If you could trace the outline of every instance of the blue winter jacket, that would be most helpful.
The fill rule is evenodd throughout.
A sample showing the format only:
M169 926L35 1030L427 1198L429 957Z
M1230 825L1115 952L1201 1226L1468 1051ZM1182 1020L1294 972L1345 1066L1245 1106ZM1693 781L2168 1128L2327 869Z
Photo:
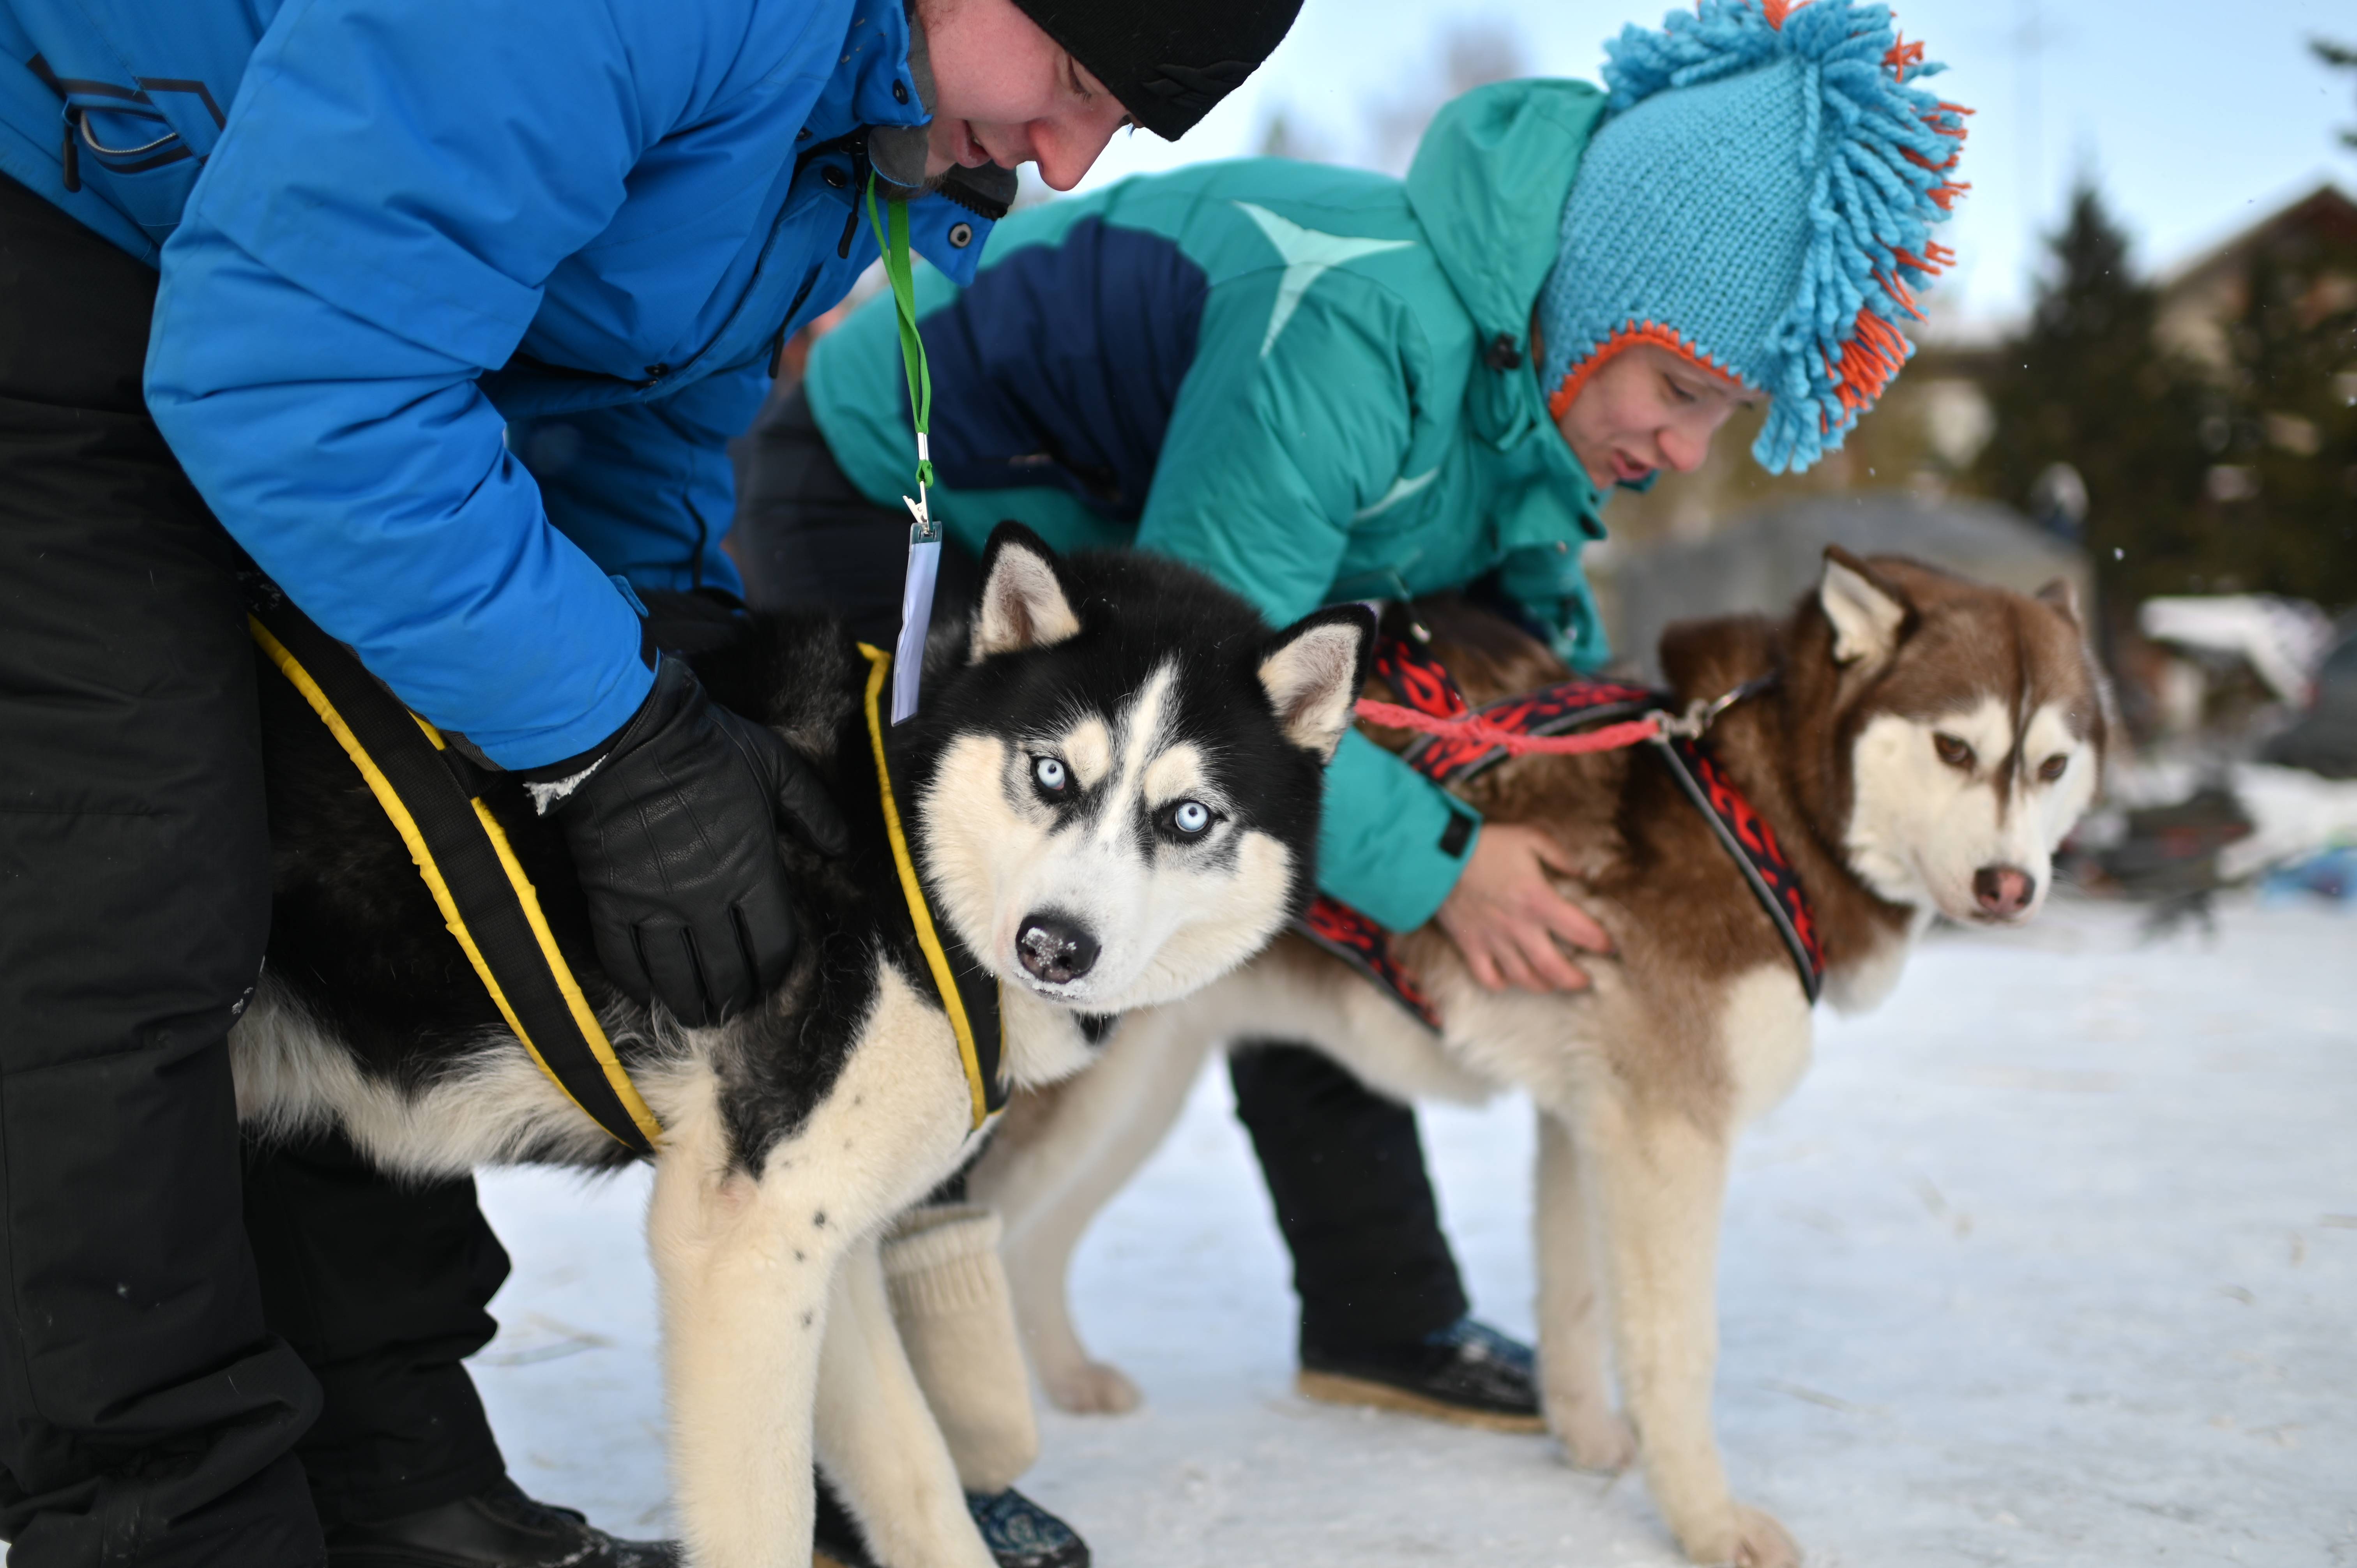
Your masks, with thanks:
M862 126L921 124L901 0L0 0L0 169L162 272L145 382L152 413L202 496L256 561L418 712L515 768L588 750L628 721L651 685L632 604L615 581L678 587L737 582L717 545L734 508L725 441L750 423L781 337L841 298L877 247L856 216L851 135ZM938 195L911 205L915 246L952 276L969 281L989 225Z

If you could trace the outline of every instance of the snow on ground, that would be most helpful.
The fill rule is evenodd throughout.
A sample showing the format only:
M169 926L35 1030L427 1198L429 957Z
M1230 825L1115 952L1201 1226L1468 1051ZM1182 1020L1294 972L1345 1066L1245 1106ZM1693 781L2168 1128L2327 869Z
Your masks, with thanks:
M1779 1514L1820 1565L2357 1564L2357 918L2314 905L2274 907L2226 905L2216 933L2139 945L2132 910L2061 905L2024 933L1934 937L1884 1008L1861 1019L1824 1018L1815 1071L1740 1147L1723 1254L1718 1423L1738 1494ZM1048 1417L1043 1458L1024 1487L1085 1532L1103 1568L1377 1568L1442 1561L1502 1568L1676 1563L1638 1480L1584 1477L1559 1465L1547 1443L1307 1404L1292 1395L1286 1266L1218 1073L1200 1084L1173 1138L1085 1243L1075 1274L1076 1315L1093 1348L1141 1381L1148 1408L1125 1419ZM657 1533L667 1522L651 1284L638 1233L642 1176L590 1187L550 1173L500 1172L483 1180L485 1206L517 1259L498 1339L474 1364L519 1482L625 1533ZM1506 1101L1482 1111L1428 1110L1424 1123L1446 1215L1480 1312L1514 1331L1531 1330L1527 1108Z

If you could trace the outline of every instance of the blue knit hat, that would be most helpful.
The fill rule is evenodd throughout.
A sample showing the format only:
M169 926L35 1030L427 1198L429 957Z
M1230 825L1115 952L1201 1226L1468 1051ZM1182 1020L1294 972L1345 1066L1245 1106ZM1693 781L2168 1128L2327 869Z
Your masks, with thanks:
M1671 14L1658 33L1631 27L1608 46L1606 117L1590 142L1561 219L1559 257L1538 298L1545 349L1540 375L1558 419L1590 374L1626 346L1649 341L1723 372L1770 402L1753 455L1769 472L1803 469L1835 448L1914 350L1896 324L1902 314L1921 318L1914 295L1953 256L1929 238L1963 187L1951 179L1967 112L1911 83L1942 69L1899 38L1887 7L1845 0L1701 0L1699 14Z

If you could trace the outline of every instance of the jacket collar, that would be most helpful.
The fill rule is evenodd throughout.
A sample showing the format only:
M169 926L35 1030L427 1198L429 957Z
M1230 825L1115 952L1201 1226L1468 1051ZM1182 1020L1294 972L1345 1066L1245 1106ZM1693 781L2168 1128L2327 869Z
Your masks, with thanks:
M909 62L910 24L899 0L859 0L851 11L834 69L807 113L798 149L802 153L837 142L865 126L921 126L928 119Z
M1529 325L1535 299L1556 258L1560 221L1579 163L1606 104L1602 91L1581 81L1539 79L1498 83L1466 93L1443 107L1424 137L1405 180L1406 196L1450 285L1477 328L1484 351L1466 403L1476 435L1501 449L1517 446L1547 421L1530 354Z

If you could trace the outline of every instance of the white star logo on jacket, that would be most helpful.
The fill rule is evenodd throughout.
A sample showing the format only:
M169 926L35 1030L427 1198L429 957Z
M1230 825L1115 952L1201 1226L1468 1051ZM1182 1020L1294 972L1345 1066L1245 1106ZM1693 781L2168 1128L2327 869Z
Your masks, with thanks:
M1305 228L1258 205L1240 200L1234 204L1253 219L1286 263L1260 352L1265 358L1310 285L1326 271L1373 253L1414 247L1411 241L1369 239L1332 234Z

